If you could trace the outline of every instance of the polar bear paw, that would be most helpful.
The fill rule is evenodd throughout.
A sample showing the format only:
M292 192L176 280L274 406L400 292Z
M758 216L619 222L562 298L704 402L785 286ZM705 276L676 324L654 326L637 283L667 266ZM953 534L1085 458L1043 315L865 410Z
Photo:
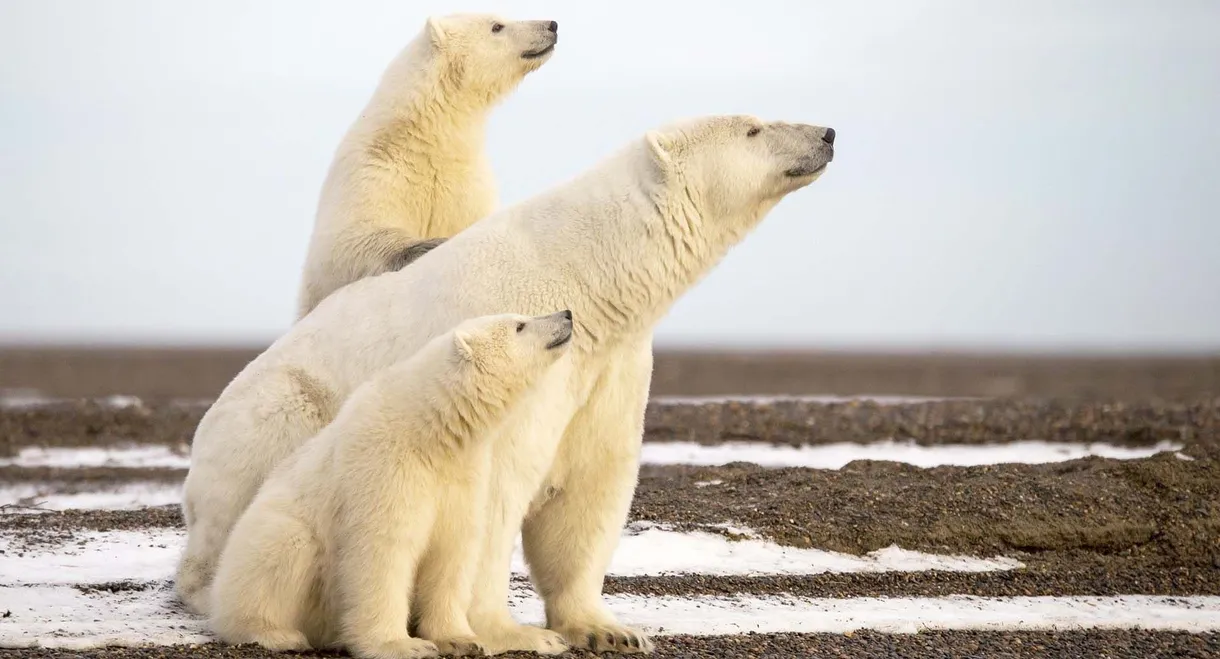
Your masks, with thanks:
M486 654L486 650L476 637L455 637L451 638L434 640L440 654L448 656L462 657L483 656Z
M436 657L440 654L437 645L429 641L416 638L405 638L396 640L366 645L359 645L349 648L350 654L360 659L422 659Z
M499 626L493 630L489 630L479 633L479 640L488 655L493 655L511 651L526 651L547 655L560 654L569 648L561 634L552 631L532 626L514 624Z
M562 627L556 630L574 647L585 649L596 653L607 652L630 653L652 653L654 646L648 636L639 630L615 624L596 624L598 625Z

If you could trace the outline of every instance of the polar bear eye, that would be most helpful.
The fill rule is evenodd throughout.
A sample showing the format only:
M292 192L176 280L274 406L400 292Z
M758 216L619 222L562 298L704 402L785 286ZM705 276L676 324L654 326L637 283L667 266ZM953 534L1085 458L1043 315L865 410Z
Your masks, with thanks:
M505 26L500 23L493 23L491 30L493 33L497 33L503 30Z
M753 137L759 134L761 130L759 127L754 127L750 129L746 132L747 137Z
M525 327L525 323L523 322L519 322L516 327L516 332L518 333L522 332Z

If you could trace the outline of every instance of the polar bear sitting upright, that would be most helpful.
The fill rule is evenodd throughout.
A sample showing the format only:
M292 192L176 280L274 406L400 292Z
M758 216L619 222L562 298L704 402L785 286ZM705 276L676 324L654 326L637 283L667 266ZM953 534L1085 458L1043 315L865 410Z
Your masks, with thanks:
M467 619L486 511L492 447L488 436L523 393L566 352L572 333L572 314L567 311L534 318L510 314L474 318L426 344L417 354L387 369L352 392L333 422L277 468L236 525L223 552L211 594L212 626L223 641L231 643L253 642L276 651L343 644L355 657L397 659L448 654L483 654ZM417 638L407 636L412 619Z
M357 281L334 293L249 364L229 383L201 420L194 436L183 505L188 537L176 584L187 600L209 579L226 536L269 472L332 417L331 406L380 370L405 358L464 318L504 312L535 314L570 308L577 320L569 357L547 372L495 434L491 488L497 495L489 512L469 621L487 651L524 650L557 653L565 642L591 650L646 651L651 647L645 634L620 624L601 599L601 587L634 493L652 365L652 332L672 305L789 194L817 180L833 157L834 130L809 125L762 121L752 116L715 116L651 131L578 177L481 220L407 268ZM519 530L531 577L545 604L546 630L516 623L508 603L511 556Z
M511 21L494 15L457 14L429 19L421 33L407 45L389 65L371 99L341 141L323 186L299 292L298 315L303 316L334 290L359 278L399 269L494 210L498 200L494 176L485 153L485 126L490 110L532 72L548 60L557 42L556 21Z

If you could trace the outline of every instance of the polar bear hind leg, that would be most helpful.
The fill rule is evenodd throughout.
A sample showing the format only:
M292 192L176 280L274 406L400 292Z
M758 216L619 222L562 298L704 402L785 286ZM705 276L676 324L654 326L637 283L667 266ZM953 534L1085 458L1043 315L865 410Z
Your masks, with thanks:
M277 371L262 384L257 406L250 409L240 406L233 410L225 410L214 420L206 415L199 428L211 437L212 451L191 456L192 464L185 482L183 510L187 523L187 542L178 564L174 587L188 609L197 614L208 615L208 590L231 532L253 500L267 475L296 449L333 419L341 402L338 396L313 376L301 369L288 368ZM280 447L273 451L241 452L248 457L244 464L231 465L227 456L237 446L226 445L215 438L248 437L263 432L262 445ZM252 416L261 421L253 428L247 419Z
M320 547L309 528L294 516L278 512L270 512L255 519L243 518L234 529L232 547L243 547L241 553L224 552L211 592L212 627L223 640L230 644L254 643L273 651L310 649L306 627L309 609L314 608L308 598L316 596Z

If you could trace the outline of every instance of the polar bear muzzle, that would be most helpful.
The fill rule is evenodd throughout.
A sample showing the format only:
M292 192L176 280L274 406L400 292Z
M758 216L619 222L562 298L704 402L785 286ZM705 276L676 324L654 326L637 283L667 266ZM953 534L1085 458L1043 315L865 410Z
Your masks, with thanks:
M538 323L545 334L549 336L548 342L545 346L547 350L557 349L569 343L573 334L573 318L571 310L563 310L550 315L536 317L533 321Z
M524 59L539 59L547 56L554 50L558 38L557 33L558 25L556 21L528 21L521 24L532 33L532 45L520 55Z
M834 158L834 144L836 133L833 128L813 126L804 124L784 124L777 126L783 134L780 139L784 141L781 151L786 155L790 152L795 162L783 173L789 178L801 178L819 175Z

